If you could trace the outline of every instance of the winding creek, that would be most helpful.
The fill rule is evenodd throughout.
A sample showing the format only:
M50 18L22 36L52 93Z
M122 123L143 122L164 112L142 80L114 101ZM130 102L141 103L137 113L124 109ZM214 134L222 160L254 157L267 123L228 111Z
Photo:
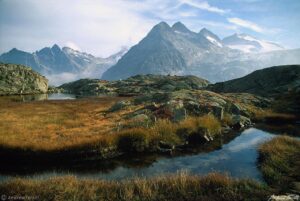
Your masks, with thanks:
M262 176L257 166L257 161L258 153L257 149L259 144L268 140L275 136L275 134L255 128L248 128L228 143L223 145L220 149L206 153L189 154L189 155L169 157L158 157L147 164L139 165L128 165L128 163L120 164L110 170L106 168L93 168L89 171L59 170L60 171L54 170L38 171L23 175L4 173L6 174L0 174L0 182L15 176L38 179L42 179L57 176L74 175L80 178L117 180L130 178L138 176L146 177L157 176L164 174L173 173L180 171L186 171L193 174L206 174L212 172L219 172L228 174L233 177L238 178L250 178L262 181ZM135 163L134 162L134 158L130 159Z

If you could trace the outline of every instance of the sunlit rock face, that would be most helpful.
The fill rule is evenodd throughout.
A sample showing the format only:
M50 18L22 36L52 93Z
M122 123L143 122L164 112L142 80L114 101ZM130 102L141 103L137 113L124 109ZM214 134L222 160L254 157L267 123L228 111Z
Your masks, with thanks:
M33 94L46 93L48 90L48 80L43 76L42 76L34 71L30 68L25 66L12 64L0 64L0 95L17 94Z

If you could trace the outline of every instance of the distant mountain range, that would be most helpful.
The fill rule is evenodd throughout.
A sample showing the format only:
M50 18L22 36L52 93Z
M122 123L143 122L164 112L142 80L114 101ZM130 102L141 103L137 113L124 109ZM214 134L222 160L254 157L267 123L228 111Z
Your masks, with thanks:
M51 83L55 84L59 84L76 79L88 77L93 78L100 78L104 71L105 71L119 60L128 49L124 48L119 52L107 58L96 57L90 54L74 50L68 47L61 48L56 44L51 47L46 47L40 50L33 53L25 52L14 48L8 52L1 55L0 57L0 61L5 63L22 64L30 67L34 70L42 74L47 76Z
M232 49L236 49L246 53L257 53L273 51L279 50L283 50L285 49L281 46L275 43L262 40L259 40L253 37L246 34L235 34L231 36L229 36L227 37L222 40L223 44Z
M153 27L149 33L136 45L127 50L126 47L119 52L107 58L101 58L66 47L60 48L57 44L52 47L47 47L33 53L24 52L15 48L0 56L0 62L8 63L21 64L31 67L48 78L51 84L60 84L82 78L100 78L108 80L113 80L124 79L137 74L186 75L195 75L213 82L217 82L224 81L240 77L259 69L271 66L279 65L300 64L300 49L289 50L275 43L257 39L247 34L235 34L221 39L215 34L204 28L197 33L190 30L181 22L177 22L171 28L166 22L161 22Z
M184 24L177 22L171 28L166 22L161 22L152 28L152 30L136 45L131 48L118 62L118 63L110 68L103 74L102 79L112 80L123 79L136 74L155 74L188 75L195 75L207 79L212 82L224 81L243 76L258 69L276 65L300 64L300 49L287 50L278 44L257 39L251 36L244 34L237 34L227 37L222 40L215 34L204 28L198 33L190 31Z

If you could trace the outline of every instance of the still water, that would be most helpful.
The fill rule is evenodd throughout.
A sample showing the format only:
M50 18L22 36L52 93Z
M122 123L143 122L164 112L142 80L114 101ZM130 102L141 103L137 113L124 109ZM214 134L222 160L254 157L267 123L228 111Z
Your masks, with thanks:
M9 101L24 102L34 101L51 100L62 100L75 99L77 98L76 95L72 94L62 93L53 93L51 94L43 94L25 95L8 96L4 96L2 97L11 100Z
M146 165L136 166L129 166L121 163L109 170L103 171L100 167L98 170L84 171L85 172L69 170L57 171L53 170L41 172L31 173L23 177L38 179L48 178L54 176L74 175L80 178L116 180L130 178L138 176L141 177L148 177L171 173L175 173L179 171L187 171L188 173L201 175L213 172L225 173L236 178L250 178L262 181L262 176L257 167L257 161L258 153L257 149L260 143L270 140L274 135L274 134L260 130L256 128L249 128L236 137L228 143L223 145L220 149L206 153L202 153L172 157L158 157ZM14 176L12 175L0 174L0 180L5 180Z

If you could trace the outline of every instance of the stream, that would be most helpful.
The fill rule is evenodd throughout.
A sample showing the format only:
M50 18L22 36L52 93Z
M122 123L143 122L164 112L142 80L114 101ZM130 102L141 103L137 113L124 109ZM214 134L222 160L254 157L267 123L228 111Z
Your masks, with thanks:
M79 178L94 179L101 179L114 180L127 179L135 177L149 177L163 175L171 173L176 173L181 171L185 171L192 174L204 175L208 173L215 172L223 173L236 178L251 178L259 181L263 181L262 176L257 166L258 151L257 151L259 144L269 140L276 135L273 133L264 131L257 128L248 128L240 133L240 134L228 143L222 145L220 149L206 153L189 154L170 157L157 157L140 165L128 165L128 163L120 163L116 166L110 169L105 168L101 168L96 169L91 167L91 171L78 171L71 169L56 170L34 171L24 175L12 174L7 173L3 174L0 171L0 182L15 176L24 178L43 179L55 176L75 175ZM134 157L128 160L135 161Z

